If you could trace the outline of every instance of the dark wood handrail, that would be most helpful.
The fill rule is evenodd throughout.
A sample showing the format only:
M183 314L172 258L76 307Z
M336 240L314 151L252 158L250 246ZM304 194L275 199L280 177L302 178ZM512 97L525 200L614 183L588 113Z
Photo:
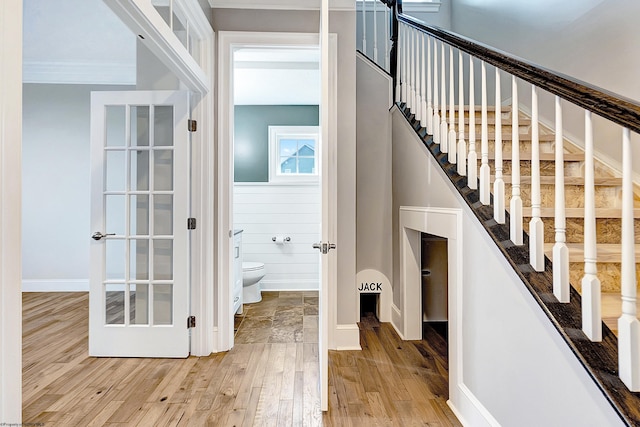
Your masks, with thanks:
M632 100L579 80L547 69L515 56L438 27L430 26L410 16L400 13L397 20L431 35L438 39L503 70L521 79L601 116L634 132L640 133L640 104Z

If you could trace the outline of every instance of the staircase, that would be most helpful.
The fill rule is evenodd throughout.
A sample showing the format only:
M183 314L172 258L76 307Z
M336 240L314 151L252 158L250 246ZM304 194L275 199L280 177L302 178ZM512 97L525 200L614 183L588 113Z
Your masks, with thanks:
M619 278L620 274L620 231L619 182L611 170L600 163L597 167L597 180L611 198L603 198L597 202L598 228L598 276L602 282L603 319L613 327L603 326L602 341L591 341L581 332L582 300L579 293L583 267L581 263L583 200L567 194L567 213L567 239L570 252L578 261L572 262L570 303L559 303L552 293L552 261L548 252L544 272L535 272L529 264L528 218L524 218L524 240L522 245L514 245L509 239L509 224L510 216L507 212L505 224L496 223L493 217L493 205L483 205L479 200L479 191L470 189L467 177L457 174L457 165L450 163L448 155L442 151L405 103L398 103L398 107L418 136L440 165L464 200L501 251L573 351L627 425L640 425L640 393L630 392L618 377L618 341L613 332L620 310ZM545 225L545 240L550 249L554 238L553 221L554 188L550 178L555 170L549 157L554 145L550 142L541 145L541 167L543 171L541 181L549 183L542 198L542 214ZM522 120L519 127L521 167L521 191L525 216L531 212L529 190L530 175L524 175L530 163L531 151L531 120L519 112ZM585 155L576 145L565 143L565 157L567 186L583 186L581 172ZM505 181L511 182L510 170L511 142L509 133L503 139ZM509 119L512 111L503 112L502 119ZM638 212L636 199L635 219L636 229L638 222ZM602 268L614 273L601 276ZM541 133L552 134L549 130L540 128ZM510 131L510 125L504 125L503 131ZM545 136L540 139L552 141L551 137ZM494 154L490 154L490 162L493 163ZM510 188L506 192L508 205ZM494 118L488 117L489 122L495 123ZM607 257L599 256L606 251ZM492 151L496 144L492 141ZM468 107L465 112L468 117Z
M633 176L631 135L640 134L640 104L578 80L554 72L449 31L429 25L403 13L401 2L393 2L394 12L390 33L393 41L390 72L395 78L394 97L395 103L542 310L626 424L640 426L640 321L638 317L638 263L640 259L640 189L632 180ZM622 172L618 173L566 139L562 139L563 162L556 164L556 134L538 121L538 116L555 117L553 129L566 129L562 117L568 100L569 114L584 113L584 149L593 152L594 114L603 119L607 132L620 131L621 139L609 142L622 148ZM501 107L500 120L486 98L495 98L501 104L508 96L513 105L521 106L517 93L522 90L532 91L526 103L531 110L531 117L509 107ZM512 136L518 134L520 198L513 198L515 208L522 202L522 211L510 212L513 182L519 182L512 175ZM562 167L564 203L556 202L556 167ZM452 142L446 136L460 138L459 114L464 114L463 141L454 157ZM477 159L477 169L458 170L457 159ZM555 106L538 102L539 91L555 95ZM502 170L496 170L496 135L500 133ZM497 185L496 194L490 194L497 176L502 171L504 194ZM555 230L556 219L566 223L564 230ZM554 247L564 255L553 262ZM512 84L505 97L500 92L508 86L505 76ZM473 122L469 112L464 103L473 105ZM512 119L517 119L517 129L512 129ZM541 202L533 208L532 198ZM496 94L486 93L491 85ZM494 203L501 212L494 214Z

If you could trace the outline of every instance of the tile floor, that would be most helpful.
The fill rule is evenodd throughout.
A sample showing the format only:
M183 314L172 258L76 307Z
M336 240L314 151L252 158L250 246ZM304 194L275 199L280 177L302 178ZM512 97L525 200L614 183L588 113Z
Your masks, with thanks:
M243 313L235 316L235 342L239 344L260 343L318 343L318 291L288 291L284 292L262 291L262 302L251 304L244 304Z

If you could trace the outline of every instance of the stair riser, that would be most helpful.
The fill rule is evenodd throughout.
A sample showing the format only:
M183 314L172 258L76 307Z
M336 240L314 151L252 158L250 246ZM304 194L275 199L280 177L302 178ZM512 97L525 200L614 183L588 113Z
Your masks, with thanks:
M621 240L621 219L611 218L596 218L596 227L597 243L603 243L618 244ZM584 243L584 220L581 218L566 218L566 243ZM545 243L555 243L555 222L553 218L542 218L544 225L544 237ZM640 244L640 219L635 219L634 223L635 229L634 235L636 244ZM523 218L524 224L528 224L531 218Z
M614 207L620 207L620 196L621 190L617 187L595 186L595 204L596 208ZM565 203L567 208L575 208L584 207L584 186L565 186ZM551 207L555 206L555 193L553 185L541 185L541 207ZM520 188L521 190L521 198L525 207L531 206L531 196L530 185L523 184ZM505 193L510 199L511 191L511 184L505 184Z
M618 263L597 263L597 276L601 283L601 291L604 293L620 293L621 269L621 265ZM570 263L570 282L581 294L581 281L584 274L584 263ZM640 264L636 264L636 278L640 278Z
M539 143L541 153L554 153L554 143L550 141L543 141ZM511 160L512 144L510 137L509 139L503 139L502 148L503 146L503 158L505 153L509 156L504 159ZM525 141L520 141L519 145L520 149L520 153L531 153L531 143L530 139ZM488 148L488 152L492 155L495 151L495 140L489 140Z
M564 176L570 176L579 177L583 176L583 163L575 161L566 161L564 165ZM555 162L551 161L540 161L540 174L544 176L555 176ZM531 161L527 160L522 160L520 163L520 176L531 176ZM512 175L512 163L508 157L503 160L503 175ZM495 163L493 160L489 160L489 164L492 172L495 171Z

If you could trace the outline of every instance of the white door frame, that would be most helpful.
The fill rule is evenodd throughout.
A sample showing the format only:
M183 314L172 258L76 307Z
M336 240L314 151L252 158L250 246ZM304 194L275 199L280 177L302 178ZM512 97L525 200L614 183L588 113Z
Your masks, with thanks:
M231 305L230 282L233 269L233 261L231 257L233 242L232 236L233 190L233 79L232 48L245 45L280 46L319 46L319 33L302 33L250 32L220 31L218 35L218 48L219 56L218 79L218 173L217 192L218 213L216 227L218 261L216 298L216 322L215 335L216 351L224 351L233 347L233 322L231 322ZM329 68L331 87L329 91L329 110L335 112L337 108L337 34L329 34ZM336 315L334 309L325 314L328 328L323 328L324 342L329 344L327 348L332 348L332 333L336 327ZM333 153L337 148L336 119L330 120L328 144L333 145ZM327 309L335 307L336 283L331 283L327 293L330 299ZM330 197L337 202L335 191Z
M196 327L191 329L190 350L193 356L206 356L217 350L211 327L214 321L213 317L215 270L214 264L216 247L215 242L215 168L216 162L214 144L214 95L213 91L215 80L215 34L204 13L195 1L183 1L182 5L190 23L190 30L199 37L200 51L199 58L193 58L167 26L149 2L144 0L105 0L108 6L136 33L144 33L146 46L180 79L181 83L194 92L192 99L192 117L198 124L198 130L192 134L191 207L192 214L197 220L197 229L191 235L191 314L197 318Z
M0 4L0 344L0 423L20 423L22 415L22 312L21 285L22 273L21 260L21 192L22 170L21 157L22 123L22 17L23 9L22 0L2 0Z

